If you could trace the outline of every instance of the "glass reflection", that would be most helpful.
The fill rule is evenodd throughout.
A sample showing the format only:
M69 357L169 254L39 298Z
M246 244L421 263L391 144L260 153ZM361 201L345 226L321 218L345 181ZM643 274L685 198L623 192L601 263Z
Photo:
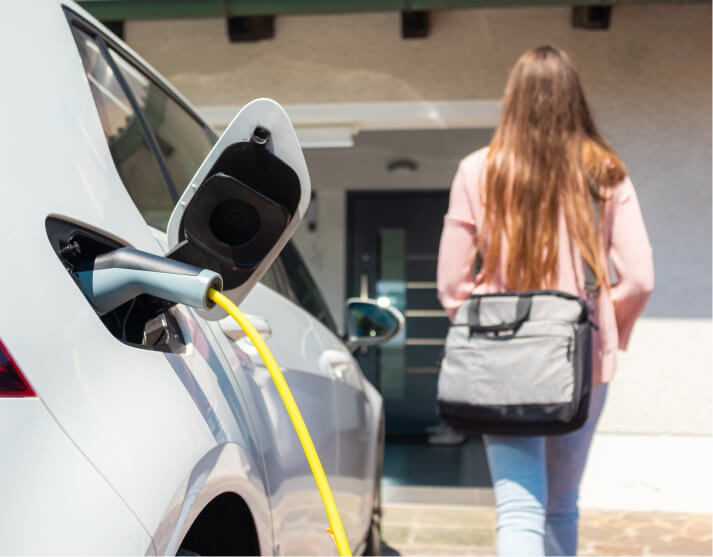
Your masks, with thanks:
M376 338L388 336L394 332L398 326L398 320L391 312L372 303L364 302L352 302L348 307L354 323L354 334L359 338Z

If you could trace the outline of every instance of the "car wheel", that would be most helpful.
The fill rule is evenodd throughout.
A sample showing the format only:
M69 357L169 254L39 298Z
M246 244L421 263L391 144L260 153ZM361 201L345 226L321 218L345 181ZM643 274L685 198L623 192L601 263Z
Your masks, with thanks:
M375 483L372 505L371 521L369 527L364 554L368 556L377 556L381 555L381 519L382 515L381 496L381 482L383 471L384 445L385 440L384 435L384 420L382 415L378 445L378 459L376 464Z

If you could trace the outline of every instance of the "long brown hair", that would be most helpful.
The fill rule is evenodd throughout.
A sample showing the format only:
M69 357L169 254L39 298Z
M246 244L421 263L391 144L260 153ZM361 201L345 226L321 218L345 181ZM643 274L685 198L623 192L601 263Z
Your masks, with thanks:
M576 70L566 52L550 46L542 46L525 52L512 69L505 90L501 121L490 144L487 160L486 185L484 192L485 222L478 246L483 256L483 273L486 280L492 278L501 264L506 289L521 290L556 287L558 257L560 216L563 211L570 237L595 272L598 284L607 284L606 267L601 257L591 196L597 196L603 205L607 197L606 191L625 178L626 171L618 156L603 140L596 128ZM503 240L507 242L507 258L503 259L501 252Z

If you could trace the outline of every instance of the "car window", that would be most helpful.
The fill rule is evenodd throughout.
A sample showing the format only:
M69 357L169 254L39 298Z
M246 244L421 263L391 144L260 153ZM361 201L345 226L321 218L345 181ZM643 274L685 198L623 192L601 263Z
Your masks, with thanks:
M318 287L312 277L295 246L289 241L279 256L291 291L288 295L294 301L326 326L336 334L337 330L334 321Z
M276 267L273 263L268 269L260 280L261 283L273 290L279 293L283 293L282 291L277 273Z
M123 74L132 93L156 139L160 151L178 195L181 195L213 146L214 141L207 134L204 126L166 93L144 73L126 60L115 51L109 48L110 54Z
M93 38L74 26L73 31L89 84L100 118L103 129L114 163L127 191L145 219L151 225L164 230L174 204L173 199L166 185L157 162L142 130L139 119L133 110L129 100Z

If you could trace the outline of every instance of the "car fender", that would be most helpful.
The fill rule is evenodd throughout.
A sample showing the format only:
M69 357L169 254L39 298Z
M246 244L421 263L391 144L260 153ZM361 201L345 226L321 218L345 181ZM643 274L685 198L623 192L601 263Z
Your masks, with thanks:
M234 493L243 499L251 512L257 531L258 540L263 554L273 554L272 518L269 503L258 464L244 447L235 443L225 443L214 448L196 463L188 477L184 480L167 506L153 535L154 546L158 555L175 555L189 529L204 508L218 496L224 493Z

